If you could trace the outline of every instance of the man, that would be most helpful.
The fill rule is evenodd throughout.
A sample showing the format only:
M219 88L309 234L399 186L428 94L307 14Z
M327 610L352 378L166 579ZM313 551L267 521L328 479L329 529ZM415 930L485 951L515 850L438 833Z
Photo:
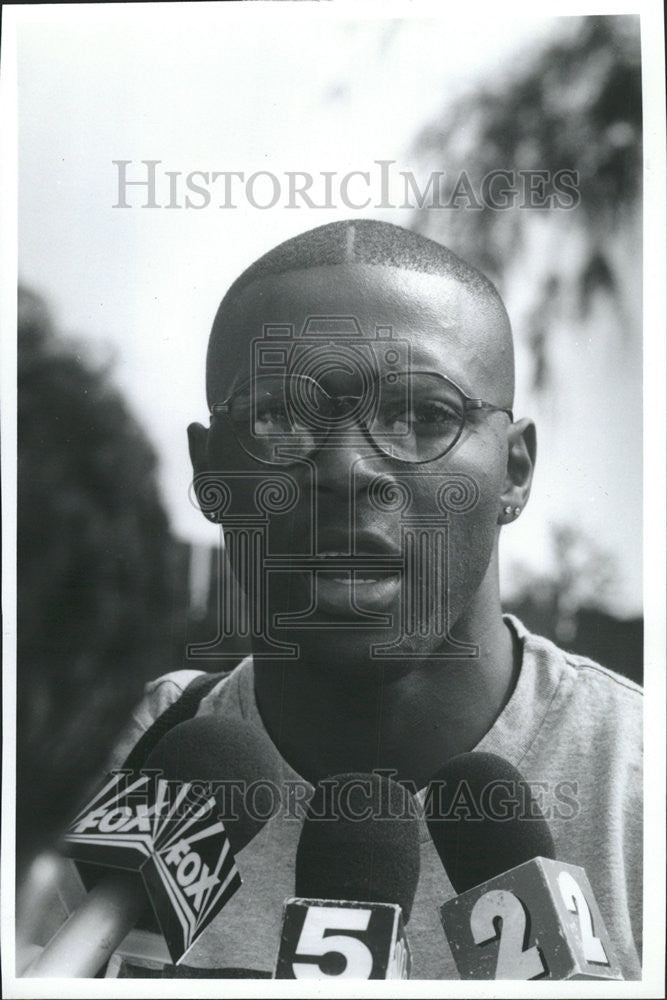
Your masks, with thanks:
M206 365L210 425L189 427L190 449L201 510L225 527L227 554L258 621L253 633L253 654L201 701L199 712L247 719L268 753L279 760L285 780L315 782L329 775L386 769L417 790L452 756L477 748L509 759L540 790L559 858L586 868L626 977L640 976L641 896L641 701L638 687L586 660L566 654L501 613L498 578L498 545L501 529L519 518L529 498L536 449L533 423L513 416L513 352L509 319L496 289L484 276L439 245L387 223L354 220L320 227L274 248L244 272L224 297L213 326ZM188 965L270 971L275 960L283 899L292 894L299 823L276 814L238 858L245 884L186 957ZM409 927L414 978L458 978L439 920L437 907L454 893L426 832L422 841L420 881ZM156 717L182 693L193 672L181 671L153 683L115 757L118 764Z

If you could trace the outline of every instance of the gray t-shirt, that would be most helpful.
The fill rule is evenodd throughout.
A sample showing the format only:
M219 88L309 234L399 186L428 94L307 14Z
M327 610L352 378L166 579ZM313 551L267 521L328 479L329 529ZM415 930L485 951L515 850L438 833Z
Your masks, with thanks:
M526 777L553 833L557 859L585 868L626 979L640 978L642 919L642 691L637 685L586 659L563 652L547 640L529 633L515 618L505 616L523 644L522 665L516 688L497 721L475 749L501 755ZM294 894L294 861L302 823L292 801L289 808L280 809L236 858L244 883L184 958L186 965L219 969L230 967L272 972L277 953L284 899ZM455 894L423 822L419 883L407 931L413 958L412 979L459 979L439 918L439 906ZM264 728L255 702L252 658L247 658L203 699L197 714L215 714L223 728L225 718L239 717L253 726L282 771L283 788L308 786L279 755ZM147 685L145 696L115 751L111 766L119 767L133 746L152 723L182 692L199 671L183 670L168 674ZM141 951L129 938L129 944L120 949L141 965ZM146 959L160 955L160 945L145 952Z

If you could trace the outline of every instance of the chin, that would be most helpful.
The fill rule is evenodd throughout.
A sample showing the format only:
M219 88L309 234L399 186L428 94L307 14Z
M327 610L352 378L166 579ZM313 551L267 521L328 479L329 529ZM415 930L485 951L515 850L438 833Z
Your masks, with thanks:
M423 664L423 655L431 651L430 645L416 639L401 644L401 649L388 656L376 651L378 647L393 645L397 636L395 628L375 629L352 628L321 617L316 626L305 629L296 628L285 631L284 640L298 646L298 656L285 661L301 665L311 672L315 672L323 678L353 683L356 688L364 685L375 686L392 682L410 674ZM274 634L283 638L280 629Z
M445 602L435 607L435 595L406 628L407 618L401 613L402 595L399 581L389 576L372 586L346 587L344 581L325 580L316 592L307 586L280 587L275 583L270 588L268 621L274 623L269 634L276 642L298 647L298 657L287 656L286 661L300 659L307 667L338 675L389 679L410 673L427 660L437 663L455 656L475 655L469 650L449 644L445 628ZM457 586L450 591L448 620L450 624L458 620L462 612L461 590ZM262 649L257 645L256 652L261 656ZM436 585L435 590L442 594L442 588ZM407 606L414 607L416 602L412 601Z

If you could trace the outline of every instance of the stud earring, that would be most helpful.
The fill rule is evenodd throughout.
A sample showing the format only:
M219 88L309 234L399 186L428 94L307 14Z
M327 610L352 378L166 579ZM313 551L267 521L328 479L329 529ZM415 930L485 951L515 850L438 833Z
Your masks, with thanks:
M509 505L504 507L504 514L508 516L512 515L512 507Z
M521 512L521 508L518 506L514 508L514 516L517 517L518 517Z

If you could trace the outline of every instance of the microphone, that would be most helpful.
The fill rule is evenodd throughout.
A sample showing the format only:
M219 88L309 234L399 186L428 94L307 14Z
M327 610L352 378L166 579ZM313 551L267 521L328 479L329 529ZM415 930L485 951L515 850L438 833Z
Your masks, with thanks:
M225 720L224 727L210 715L184 721L164 735L139 773L113 772L93 798L73 821L65 837L64 851L77 862L85 882L104 876L25 972L24 976L94 977L150 905L166 941L173 963L177 964L242 883L234 857L257 834L266 821L267 812L256 810L265 819L247 813L243 795L237 811L226 799L229 789L241 790L256 782L279 781L278 765L264 749L252 728L240 721Z
M296 854L295 896L285 902L280 945L274 978L301 979L355 978L360 979L409 979L411 960L404 925L409 919L419 876L419 822L412 798L401 786L384 775L349 773L328 778L319 783L309 804Z
M507 980L622 979L621 970L584 868L556 860L553 837L524 777L509 761L490 753L470 752L452 758L429 782L424 806L429 832L457 896L440 907L441 921L461 978Z

